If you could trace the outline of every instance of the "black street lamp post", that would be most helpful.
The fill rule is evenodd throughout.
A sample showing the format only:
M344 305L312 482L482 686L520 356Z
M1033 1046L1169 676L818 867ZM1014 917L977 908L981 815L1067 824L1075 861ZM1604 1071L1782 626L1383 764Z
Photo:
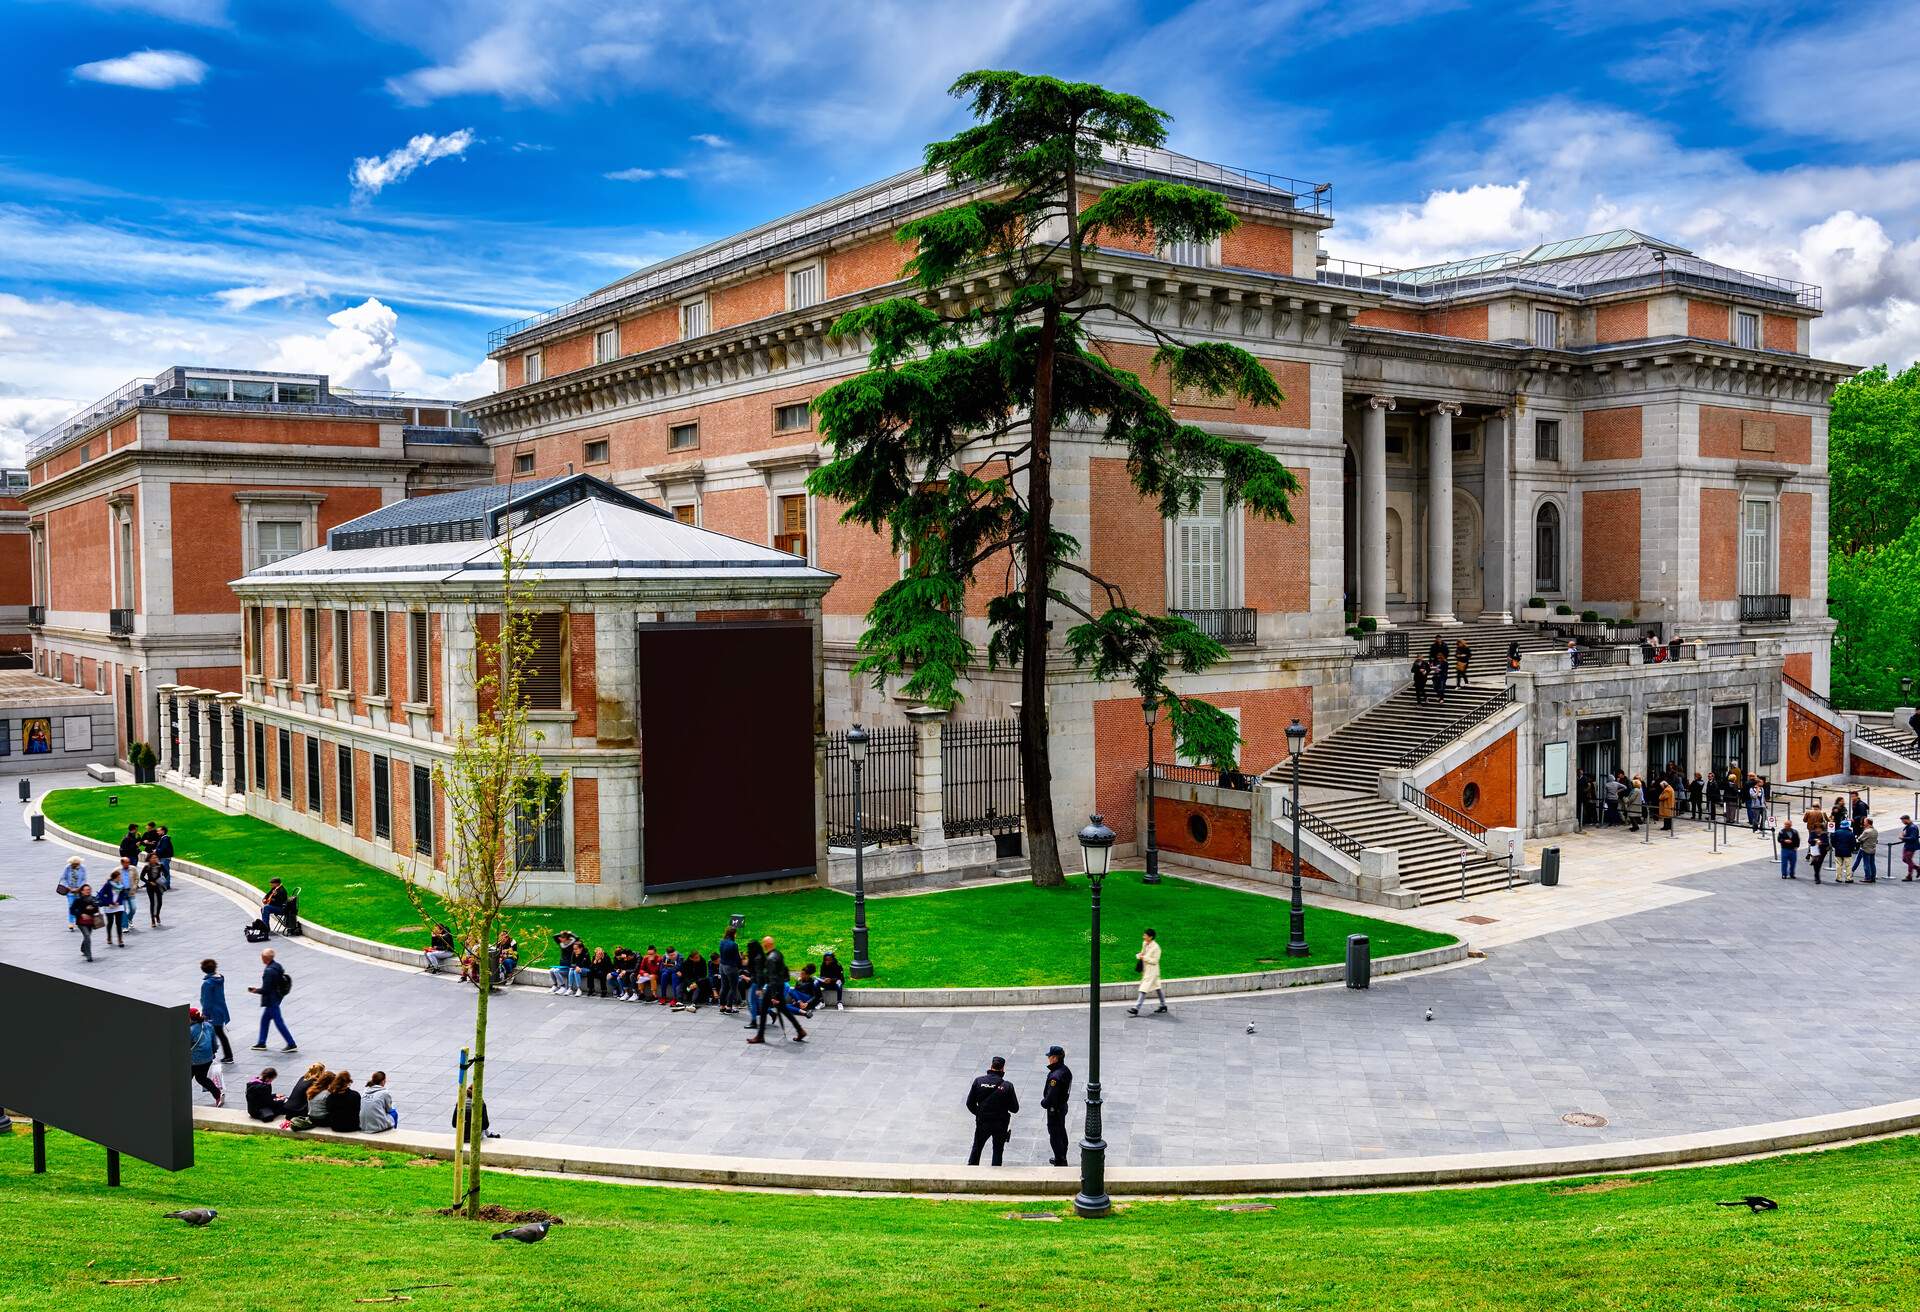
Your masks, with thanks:
M1146 845L1143 883L1156 884L1160 881L1155 813L1155 731L1159 708L1157 699L1148 696L1142 700L1142 712L1147 731L1148 791L1146 806Z
M1289 926L1289 941L1285 952L1288 957L1306 957L1310 951L1304 932L1304 910L1302 896L1301 847L1300 758L1307 732L1299 720L1293 719L1286 730L1292 768L1292 809L1293 815L1292 872Z
M1081 1147L1081 1187L1073 1202L1077 1214L1085 1218L1108 1216L1112 1207L1104 1186L1106 1144L1102 1135L1101 1115L1102 1103L1099 1068L1100 1002L1100 902L1102 885L1109 867L1115 832L1104 825L1102 815L1094 814L1078 836L1090 889L1091 925L1090 952L1089 1039L1088 1048L1089 1076L1086 1088L1086 1125Z
M862 777L869 735L857 722L848 732L846 739L853 784L855 874L853 956L849 969L852 978L870 978L873 973L873 965L869 957L864 888L864 838L862 808Z

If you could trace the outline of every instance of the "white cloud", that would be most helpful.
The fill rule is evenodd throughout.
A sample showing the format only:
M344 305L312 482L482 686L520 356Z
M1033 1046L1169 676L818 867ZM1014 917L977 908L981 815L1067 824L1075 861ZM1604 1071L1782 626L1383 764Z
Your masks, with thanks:
M632 167L603 174L606 179L617 181L645 181L663 178L676 179L683 179L688 176L686 168L658 168Z
M689 140L713 149L725 149L731 144L727 138L713 133L700 133L692 136Z
M483 359L467 369L443 375L432 373L402 341L398 312L370 296L363 302L328 315L329 329L323 333L298 333L277 339L272 354L261 367L271 370L323 372L335 386L399 391L450 400L465 400L494 389L494 363Z
M1851 142L1885 143L1911 137L1920 127L1920 97L1915 97L1916 68L1920 68L1920 29L1911 6L1883 4L1844 8L1838 21L1811 27L1754 50L1743 72L1731 81L1739 93L1735 106L1747 118L1791 133Z
M208 70L207 65L197 58L181 51L148 49L113 58L81 64L72 71L79 79L144 90L169 90L201 84Z
M213 297L231 311L243 311L263 303L310 295L313 290L307 283L295 281L241 286L219 290L212 293Z
M1554 216L1526 204L1529 182L1524 179L1513 184L1481 183L1462 189L1433 190L1417 205L1378 207L1360 211L1355 220L1367 232L1368 259L1398 268L1435 262L1469 252L1482 253L1536 244Z
M350 175L356 200L375 196L386 187L404 180L418 169L436 160L463 156L475 139L471 129L462 128L442 136L426 133L417 134L400 147L382 156L356 158Z

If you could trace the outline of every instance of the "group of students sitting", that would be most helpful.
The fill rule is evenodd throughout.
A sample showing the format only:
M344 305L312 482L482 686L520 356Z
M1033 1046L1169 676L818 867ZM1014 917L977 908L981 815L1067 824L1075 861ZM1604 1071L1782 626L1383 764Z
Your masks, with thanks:
M684 956L671 944L663 954L651 943L642 954L623 947L590 949L577 935L565 930L555 935L560 961L549 969L550 993L577 997L596 995L629 1002L658 1004L676 1011L696 1012L700 1006L717 1004L722 1014L734 1014L756 986L765 984L758 961L764 953L760 942L750 939L743 953L735 929L729 928L711 957L696 949ZM818 967L809 961L799 968L798 978L784 983L788 1003L810 1018L831 988L838 1008L844 1009L845 969L832 950L826 950Z
M322 1063L314 1063L293 1085L285 1099L275 1095L273 1084L278 1070L269 1066L248 1082L245 1089L246 1111L252 1119L264 1122L280 1121L280 1128L299 1131L321 1128L344 1132L377 1133L395 1129L400 1117L383 1071L375 1071L364 1089L356 1089L349 1071L329 1072Z

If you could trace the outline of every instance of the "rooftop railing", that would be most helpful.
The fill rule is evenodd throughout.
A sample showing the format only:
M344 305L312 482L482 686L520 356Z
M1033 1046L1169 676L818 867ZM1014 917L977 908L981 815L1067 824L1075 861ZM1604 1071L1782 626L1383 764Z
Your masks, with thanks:
M1781 303L1818 311L1823 303L1820 286L1749 271L1726 268L1692 256L1670 255L1662 266L1651 269L1635 267L1568 282L1558 281L1529 272L1547 265L1521 265L1424 281L1411 276L1416 270L1401 270L1344 259L1328 258L1319 264L1319 282L1416 301L1444 301L1487 291L1510 289L1577 296L1669 284L1688 286Z

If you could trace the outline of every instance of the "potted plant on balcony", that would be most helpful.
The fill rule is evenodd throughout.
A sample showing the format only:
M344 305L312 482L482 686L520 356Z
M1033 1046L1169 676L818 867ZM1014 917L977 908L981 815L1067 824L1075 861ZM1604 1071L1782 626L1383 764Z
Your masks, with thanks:
M1563 602L1554 607L1554 615L1562 617L1570 617L1576 613L1569 604Z
M1522 623L1541 623L1547 621L1554 612L1541 597L1530 597L1520 611L1519 617Z

